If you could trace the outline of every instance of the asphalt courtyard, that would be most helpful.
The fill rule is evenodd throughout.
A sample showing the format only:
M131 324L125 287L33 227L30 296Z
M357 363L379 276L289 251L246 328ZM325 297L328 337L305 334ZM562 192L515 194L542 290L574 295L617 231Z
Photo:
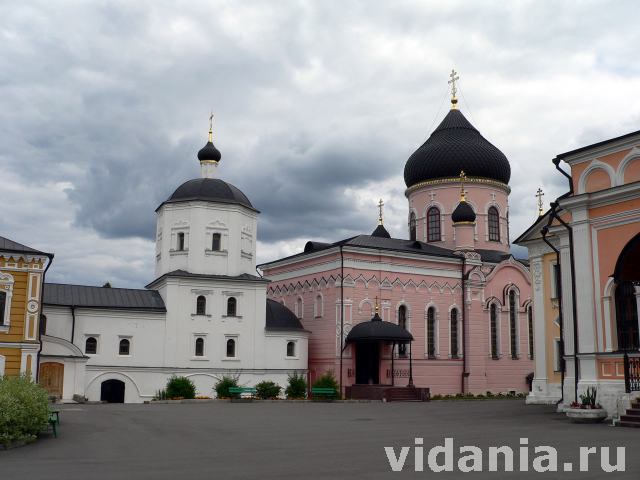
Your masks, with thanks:
M640 479L640 429L616 428L606 425L574 425L548 407L526 406L519 400L492 400L488 401L442 401L427 403L229 403L125 405L119 404L62 406L59 437L45 435L34 444L0 453L0 480L115 479L299 479L455 478ZM528 437L531 458L535 457L532 447L545 445L557 448L560 471L568 461L575 465L573 473L518 472L520 440ZM579 472L579 447L611 446L611 463L616 464L616 447L626 447L626 472L603 473L599 455L591 457L589 472ZM454 473L433 473L428 466L428 450L437 445L444 445L446 437L454 438ZM488 472L488 446L510 446L515 453L515 473ZM483 473L462 473L456 469L461 445L482 447L484 458ZM403 446L411 447L402 472L392 472L385 449L393 446L395 456ZM415 437L424 438L424 472L415 472Z

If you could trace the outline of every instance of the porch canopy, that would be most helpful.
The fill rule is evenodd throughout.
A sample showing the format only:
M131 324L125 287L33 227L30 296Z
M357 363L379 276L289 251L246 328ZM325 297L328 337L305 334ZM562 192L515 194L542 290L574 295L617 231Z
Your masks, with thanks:
M408 343L413 341L413 336L404 328L396 324L382 320L377 312L370 321L360 323L354 326L350 331L346 339L346 343L374 342L383 341L398 343Z

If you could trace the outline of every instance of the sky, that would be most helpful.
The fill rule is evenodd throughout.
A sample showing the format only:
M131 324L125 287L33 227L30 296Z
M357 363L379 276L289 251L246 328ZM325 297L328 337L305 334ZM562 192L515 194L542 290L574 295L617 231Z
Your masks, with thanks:
M206 143L209 111L214 113L214 144L223 153L218 176L240 188L259 210L258 263L300 252L307 240L334 241L375 229L379 197L385 201L385 224L393 237L407 238L407 207L403 170L406 160L427 138L448 111L448 75L453 67L459 74L460 108L474 126L509 158L512 168L510 210L512 240L537 218L535 191L542 187L547 203L566 191L567 183L550 162L558 153L640 129L640 63L636 60L640 37L636 2L432 1L137 1L49 2L0 0L0 205L0 235L56 255L47 281L140 288L154 279L154 209L184 181L200 176L196 152Z

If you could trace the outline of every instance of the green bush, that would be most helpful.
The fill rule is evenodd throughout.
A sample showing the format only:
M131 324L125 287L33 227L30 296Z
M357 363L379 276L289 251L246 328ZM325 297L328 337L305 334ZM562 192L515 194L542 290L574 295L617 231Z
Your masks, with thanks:
M48 424L48 393L39 385L31 381L30 377L26 376L19 377L0 377L0 445L8 445L17 441L30 441Z
M332 398L337 398L339 395L339 384L335 378L332 370L331 370L324 373L324 374L317 378L313 385L314 388L330 388L335 389L336 395L329 397ZM315 395L315 397L320 398L325 398L325 395Z
M230 394L229 389L233 387L238 387L238 378L228 376L224 376L215 384L214 388L216 392L217 398L231 398L232 395Z
M160 389L162 390L157 390L155 396L154 395L154 400L166 400L167 398L167 394L165 389Z
M173 376L167 381L166 392L166 397L171 399L176 398L191 399L195 398L196 389L194 383L186 377Z
M281 394L282 387L271 381L263 381L255 385L257 397L263 399L271 399L276 398Z
M305 377L297 374L289 375L288 380L288 385L285 391L286 397L289 399L302 399L306 398L307 385Z

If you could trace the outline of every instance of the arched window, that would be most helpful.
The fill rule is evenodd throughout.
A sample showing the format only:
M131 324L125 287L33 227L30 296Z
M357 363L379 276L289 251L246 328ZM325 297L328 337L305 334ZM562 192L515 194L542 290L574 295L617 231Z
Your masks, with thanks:
M318 318L322 317L323 313L323 299L321 293L316 296L314 307L314 318Z
M303 319L303 301L301 297L298 297L296 303L296 315L299 319Z
M450 327L450 341L451 343L450 348L451 358L458 358L459 354L458 314L458 310L454 308L451 310Z
M88 337L85 342L85 354L97 354L97 339L94 337Z
M638 316L637 299L634 285L632 281L624 281L615 286L615 301L617 325L618 349L626 351L638 351L639 347L639 342L638 327L639 329Z
M197 297L196 304L196 314L199 315L205 315L206 313L206 300L205 296L201 295Z
M530 359L534 359L534 336L533 315L532 306L530 305L527 309L528 331L529 355Z
M237 301L235 297L229 297L227 301L227 316L231 316L232 317L236 316L237 310Z
M226 357L229 358L235 358L236 356L236 343L235 339L228 339L226 343Z
M184 232L179 232L177 235L177 245L176 249L179 251L184 251L185 249L185 236Z
M499 359L499 337L498 320L497 305L493 302L490 307L490 338L491 358L495 359Z
M130 340L126 339L121 339L119 345L119 355L121 355L125 356L130 355Z
M6 301L7 297L6 292L2 291L1 293L0 291L0 325L5 325L5 317Z
M440 212L437 207L430 207L427 213L427 238L429 242L436 242L441 241L441 227Z
M288 341L287 344L287 357L295 357L296 355L296 346L294 341Z
M511 290L509 293L509 316L510 320L509 324L510 334L510 346L511 356L514 360L518 358L518 338L517 325L518 317L516 295L515 291Z
M215 233L213 234L212 235L212 244L211 249L214 251L220 251L221 249L221 234L219 233Z
M398 325L403 328L407 330L407 309L405 305L401 305L398 310ZM404 358L407 354L407 343L402 343L398 345L398 355Z
M435 308L430 306L427 312L427 356L432 359L436 357L436 333L435 312Z
M204 356L204 340L202 337L198 337L195 341L195 356L200 357Z
M416 220L415 213L411 212L409 220L409 228L410 240L415 241L416 239Z
M490 207L488 211L488 221L489 241L495 241L500 242L500 228L499 215L498 210L494 207Z
M40 317L40 334L42 335L46 335L47 323L47 319L46 315L42 314Z

